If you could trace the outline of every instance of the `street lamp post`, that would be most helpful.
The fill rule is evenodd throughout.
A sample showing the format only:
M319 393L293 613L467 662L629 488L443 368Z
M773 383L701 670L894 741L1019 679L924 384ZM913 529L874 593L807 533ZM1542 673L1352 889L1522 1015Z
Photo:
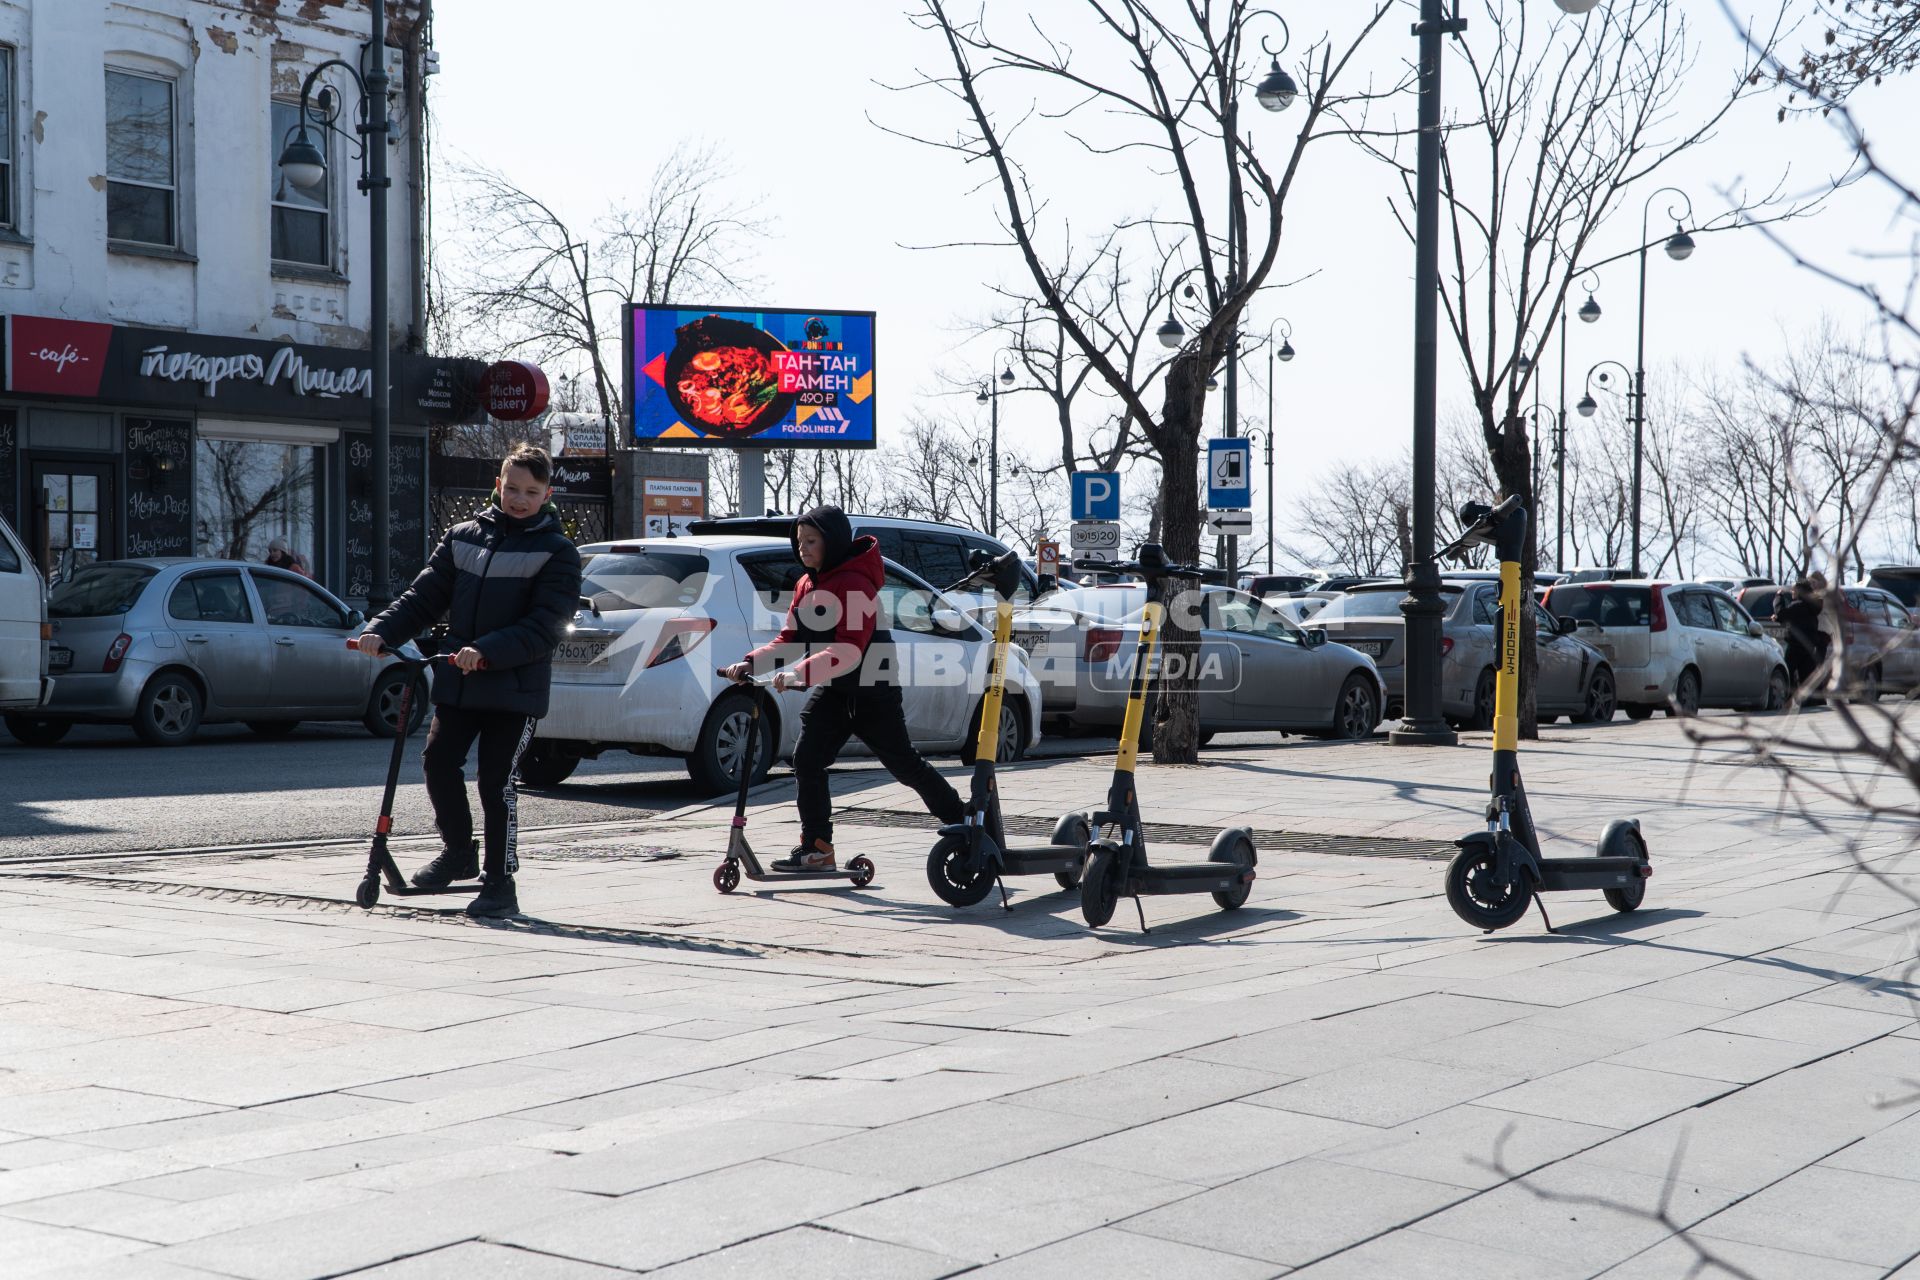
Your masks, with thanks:
M1555 568L1565 572L1566 474L1565 440L1567 419L1566 384L1567 364L1567 330L1563 314L1560 326L1559 398L1556 413L1556 545ZM1592 285L1581 284L1587 288L1588 297L1576 313L1583 323L1591 324L1599 320L1602 310L1594 295L1599 279L1588 272L1593 281Z
M1273 447L1275 427L1274 393L1275 389L1275 361L1290 362L1296 354L1290 342L1291 326L1283 317L1270 326L1268 336L1269 363L1267 416L1263 438L1265 455L1267 511L1266 526L1266 570L1269 575L1275 572L1274 551L1274 482ZM1276 329L1283 330L1278 348L1273 342Z
M997 379L990 377L983 385L976 398L977 403L990 405L990 455L991 459L988 501L988 535L998 538L998 490L999 468L998 431L998 401L1001 385L1011 387L1016 379L1010 366L1000 372ZM999 356L995 356L994 364L999 364ZM1004 348L1000 355L1010 354Z
M1690 198L1678 188L1664 187L1652 192L1643 206L1642 231L1638 253L1639 268L1638 327L1636 345L1636 365L1633 377L1634 448L1631 511L1632 542L1631 555L1632 577L1640 577L1643 446L1646 400L1644 359L1646 316L1646 294L1648 237L1647 222L1652 201L1664 192L1677 195L1684 207L1686 220L1693 219ZM1675 261L1685 260L1694 252L1695 242L1682 225L1675 206L1669 204L1667 214L1675 219L1675 233L1664 241L1665 253Z
M311 116L310 98L319 76L330 67L343 68L361 92L361 118L355 127L360 137L362 172L357 187L368 196L370 227L369 275L371 296L372 448L372 569L368 593L368 611L376 613L390 603L390 362L388 266L388 148L391 126L387 111L388 76L385 57L386 0L370 0L371 16L366 71L339 59L327 59L308 73L302 85L296 136L284 145L278 164L291 182L302 188L314 188L327 180L326 156L309 138L307 128L310 118L323 130L332 130L337 112L327 106L332 94L324 89L320 114Z
M1442 38L1465 30L1464 18L1444 18L1442 0L1421 0L1421 16L1413 31L1419 36L1418 75L1418 133L1416 163L1416 240L1412 530L1407 596L1401 601L1406 636L1404 720L1388 737L1396 745L1452 745L1459 739L1441 716L1439 679L1442 605L1435 553L1436 424L1439 257L1438 179L1440 158Z
M1606 389L1610 376L1608 366L1619 371L1625 383L1629 418L1637 422L1635 404L1636 396L1634 375L1620 361L1608 359L1597 362L1589 368L1584 383L1584 394L1574 408L1582 418L1594 418L1599 405L1593 394L1595 384ZM1633 553L1629 578L1640 577L1637 545ZM1633 482L1633 498L1637 501L1639 490L1639 478L1636 473ZM1638 532L1637 511L1632 522L1633 535L1637 544ZM1639 455L1636 449L1636 464Z

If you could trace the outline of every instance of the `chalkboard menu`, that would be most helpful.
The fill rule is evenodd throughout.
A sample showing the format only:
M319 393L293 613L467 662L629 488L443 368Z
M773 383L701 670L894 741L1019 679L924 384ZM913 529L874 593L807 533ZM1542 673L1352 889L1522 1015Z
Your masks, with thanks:
M389 463L389 591L395 595L405 588L427 559L427 450L425 438L390 436ZM372 469L373 447L369 432L344 433L346 518L346 596L364 600L371 590L373 573L372 505L373 499Z
M0 517L18 531L20 525L17 502L19 480L18 449L20 435L17 410L0 410Z
M128 418L125 423L125 452L127 475L124 546L127 557L188 556L193 555L193 424L186 419Z

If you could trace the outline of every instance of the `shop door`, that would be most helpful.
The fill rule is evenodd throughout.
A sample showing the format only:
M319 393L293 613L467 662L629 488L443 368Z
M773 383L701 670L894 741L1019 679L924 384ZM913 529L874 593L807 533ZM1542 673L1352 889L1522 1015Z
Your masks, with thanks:
M75 569L99 559L112 558L116 544L113 517L113 469L110 463L41 459L31 462L29 496L31 514L25 534L44 575L50 580L70 577Z

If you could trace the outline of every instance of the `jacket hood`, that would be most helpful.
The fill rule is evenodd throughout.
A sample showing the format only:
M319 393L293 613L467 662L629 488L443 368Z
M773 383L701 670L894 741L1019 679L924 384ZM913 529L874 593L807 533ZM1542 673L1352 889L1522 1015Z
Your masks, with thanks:
M840 507L830 504L817 507L796 518L789 536L797 559L799 555L798 529L803 525L811 526L821 534L826 544L826 553L817 576L823 577L841 565L854 553L855 542L850 521ZM870 536L864 541L875 541Z
M863 535L853 540L847 557L838 565L823 571L817 576L818 580L848 576L854 577L868 591L877 592L884 582L885 572L877 538L872 535Z

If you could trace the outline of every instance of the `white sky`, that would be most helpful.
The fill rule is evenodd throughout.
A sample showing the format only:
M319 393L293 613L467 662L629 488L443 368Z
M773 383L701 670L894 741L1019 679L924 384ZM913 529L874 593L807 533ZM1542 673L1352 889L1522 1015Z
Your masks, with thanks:
M445 0L435 22L442 69L433 86L440 156L476 156L584 223L611 202L640 199L650 171L683 137L714 140L733 155L741 194L760 195L776 229L759 265L769 305L878 311L881 433L897 432L914 403L972 411L971 395L955 401L940 379L986 368L994 347L965 343L963 328L993 305L981 282L1024 278L1009 250L913 251L902 244L987 237L994 229L991 195L969 194L978 177L951 155L885 135L867 117L933 134L958 127L957 104L926 94L904 98L875 85L941 66L945 48L910 24L894 0L726 0L725 4L679 5L650 0L545 0L535 22L523 0ZM1341 141L1316 143L1290 204L1279 278L1311 277L1262 301L1247 325L1257 331L1286 316L1299 354L1278 380L1281 508L1338 457L1388 456L1405 449L1411 428L1412 246L1387 216L1388 173ZM1707 236L1687 263L1650 258L1648 366L1728 367L1809 331L1825 310L1855 329L1865 316L1858 302L1798 271L1751 230ZM1769 187L1790 164L1792 186L1812 185L1843 156L1829 128L1814 120L1775 124L1772 99L1755 101L1708 146L1661 175L1691 193L1700 221L1725 206L1717 190L1746 181ZM1040 147L1037 133L1021 145L1038 183L1084 226L1169 205L1178 192L1147 174L1129 190L1068 146ZM1886 199L1861 189L1787 234L1832 263L1894 242ZM1589 364L1610 357L1633 363L1635 279L1630 261L1611 268L1602 284L1603 320L1570 331L1569 401ZM1717 3L1684 4L1704 47L1691 84L1707 95L1739 53ZM1002 430L1014 449L1040 455L1054 438L1045 404L1003 399ZM1920 119L1920 76L1874 94L1868 123ZM1375 37L1370 65L1387 78L1415 49L1398 14ZM1465 404L1465 380L1442 331L1441 420ZM1265 154L1280 155L1297 129L1297 109L1270 117L1252 107L1253 129L1273 131ZM1606 253L1637 244L1641 194L1603 232ZM1295 3L1295 54L1311 40L1314 6ZM1244 411L1264 415L1265 389L1256 381ZM1028 0L1039 14L1069 8L1069 0ZM995 0L1011 19L1026 9L1018 0ZM1559 16L1550 0L1532 0L1546 21ZM1549 360L1547 400L1552 401L1558 360ZM1457 75L1448 105L1463 107Z

